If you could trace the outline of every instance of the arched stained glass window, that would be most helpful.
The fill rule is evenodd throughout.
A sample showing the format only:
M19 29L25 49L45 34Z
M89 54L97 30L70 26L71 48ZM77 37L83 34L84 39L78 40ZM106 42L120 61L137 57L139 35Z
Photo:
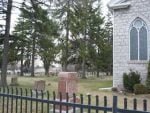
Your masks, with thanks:
M130 38L131 36L130 41L130 56L131 54L130 59L133 60L137 60L138 58L138 32L136 28L134 27L133 27L130 32Z
M148 58L147 47L148 49L147 44L148 46L147 41L147 29L146 25L142 19L138 18L132 23L132 25L130 31L130 60L147 60Z

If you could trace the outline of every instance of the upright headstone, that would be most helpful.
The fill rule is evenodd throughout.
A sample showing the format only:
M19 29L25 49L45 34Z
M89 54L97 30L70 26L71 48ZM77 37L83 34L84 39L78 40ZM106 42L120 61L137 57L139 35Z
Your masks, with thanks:
M62 101L66 102L67 99L66 94L67 92L69 97L68 101L71 102L73 102L73 94L76 93L77 93L77 86L78 80L78 76L76 72L60 72L58 75L59 79L58 84L58 93L57 98L58 102L60 99L60 95L59 95L61 92L62 96ZM62 112L65 113L66 113L66 106L61 106L62 108ZM56 106L56 112L60 112L60 106L58 106L60 105ZM73 108L71 107L69 107L68 110L69 112L67 113L72 113ZM77 102L75 103L79 103L80 99L76 97L75 101Z
M35 81L34 85L32 89L33 94L37 94L36 93L37 90L38 94L41 94L41 90L44 94L46 84L44 80L38 80L40 81Z
M11 79L11 81L10 85L15 86L19 85L18 84L18 77L17 76L13 76Z
M60 72L58 76L59 76L58 88L58 92L61 93L62 93L62 95L63 99L67 98L65 97L66 93L68 93L70 98L71 96L72 98L73 93L76 93L77 91L77 87L78 77L76 72Z
M42 91L46 90L45 89L45 84L46 84L44 80L38 80L40 81L35 81L33 88L33 90Z

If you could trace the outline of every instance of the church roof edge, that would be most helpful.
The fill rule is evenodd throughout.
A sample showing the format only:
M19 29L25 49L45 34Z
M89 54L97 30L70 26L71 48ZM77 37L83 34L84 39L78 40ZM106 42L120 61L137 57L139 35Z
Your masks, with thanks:
M118 9L127 8L132 4L126 0L110 0L110 1L107 6L108 6L109 9L113 10Z

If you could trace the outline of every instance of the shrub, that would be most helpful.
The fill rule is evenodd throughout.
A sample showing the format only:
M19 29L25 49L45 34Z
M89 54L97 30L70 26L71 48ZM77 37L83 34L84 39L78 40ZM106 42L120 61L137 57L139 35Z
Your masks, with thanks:
M146 86L149 91L150 91L150 62L149 60L148 67L147 78L146 82Z
M123 82L124 88L128 91L129 91L133 92L134 90L134 86L135 84L139 84L141 82L140 78L140 74L137 72L135 72L131 70L129 74L125 73L123 75Z
M111 90L114 92L118 92L118 89L115 87L114 86Z
M137 94L147 94L148 92L147 88L142 84L135 84L134 87L134 93Z

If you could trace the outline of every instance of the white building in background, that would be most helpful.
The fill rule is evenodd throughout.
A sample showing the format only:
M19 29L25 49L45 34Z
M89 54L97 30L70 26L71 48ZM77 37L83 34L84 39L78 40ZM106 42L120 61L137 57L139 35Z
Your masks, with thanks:
M150 54L150 0L110 0L109 4L108 5L109 9L112 11L114 19L114 29L113 48L113 87L123 87L123 73L125 72L129 72L131 68L132 70L137 71L141 74L141 78L143 82L146 80L147 74L147 66Z

